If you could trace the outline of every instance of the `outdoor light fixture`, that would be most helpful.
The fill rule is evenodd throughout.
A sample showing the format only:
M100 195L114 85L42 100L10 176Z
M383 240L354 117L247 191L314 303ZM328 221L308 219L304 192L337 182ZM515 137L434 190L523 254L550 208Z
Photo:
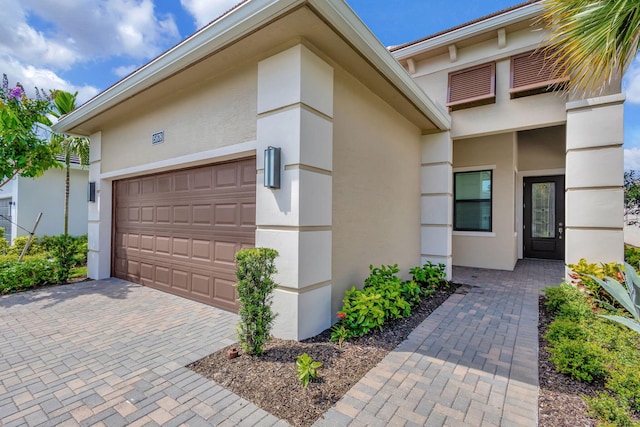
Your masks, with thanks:
M88 202L95 202L96 200L96 183L94 182L90 182L88 183L87 194L87 198Z
M279 189L281 181L281 148L269 146L264 152L264 186L273 189Z

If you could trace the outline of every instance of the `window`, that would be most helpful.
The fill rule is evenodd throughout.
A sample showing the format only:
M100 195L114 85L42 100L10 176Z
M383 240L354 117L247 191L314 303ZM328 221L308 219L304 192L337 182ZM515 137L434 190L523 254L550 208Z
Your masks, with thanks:
M454 110L488 104L495 103L495 62L489 63L449 73L447 107Z
M530 51L525 53L511 57L511 83L510 90L511 98L514 98L542 93L554 90L562 86L560 85L566 82L567 78L559 78L556 76L561 75L562 70L556 71L550 62L545 61L545 57L553 56L553 52L539 51Z
M454 230L461 231L471 231L492 232L492 170L479 171L461 172L454 173Z

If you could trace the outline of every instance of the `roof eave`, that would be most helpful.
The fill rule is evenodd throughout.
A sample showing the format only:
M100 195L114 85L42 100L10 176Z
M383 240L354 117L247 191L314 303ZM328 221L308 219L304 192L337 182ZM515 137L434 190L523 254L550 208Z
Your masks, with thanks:
M420 42L393 51L392 55L399 61L407 59L424 52L451 45L475 35L491 31L495 31L509 25L526 20L535 18L539 16L543 9L543 5L539 2L526 5L517 9L468 25Z
M451 125L451 117L444 109L429 98L402 67L347 5L341 0L253 0L243 4L231 13L214 22L98 95L59 120L52 128L55 132L69 132L91 118L107 110L178 72L192 63L241 38L253 30L303 4L309 4L338 31L375 67L440 130L449 130Z

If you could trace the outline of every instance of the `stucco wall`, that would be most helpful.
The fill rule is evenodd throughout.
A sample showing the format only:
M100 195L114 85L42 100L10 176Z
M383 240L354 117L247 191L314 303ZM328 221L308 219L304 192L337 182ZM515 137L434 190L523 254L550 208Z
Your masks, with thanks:
M450 56L446 53L417 62L414 79L433 99L445 105L447 101L448 73L492 61L496 61L496 103L492 104L459 110L451 112L452 120L451 135L453 139L536 127L554 125L566 121L565 104L568 96L557 92L541 94L514 99L510 99L510 56L536 49L542 39L543 32L527 29L507 33L507 45L499 49L496 38L457 49L456 61L451 61Z
M158 102L154 103L138 113L105 125L102 131L102 160L101 169L103 173L152 162L164 160L200 151L204 151L248 141L255 140L256 132L257 62L227 71L223 74L187 86L178 91L172 91ZM152 134L164 130L164 143L152 146L151 141Z
M332 311L336 311L341 307L344 291L355 285L361 287L369 272L368 265L398 264L405 276L409 268L420 264L420 131L355 79L337 67L335 71L334 94L333 194L332 293Z
M18 183L17 224L31 231L39 212L43 212L43 216L39 224L35 234L39 236L44 235L57 235L63 233L64 225L65 176L64 169L51 169L39 178L19 178ZM88 220L87 184L88 180L88 169L71 169L70 174L69 225L69 235L80 235L87 234ZM24 230L17 228L17 236L23 236L29 234Z
M492 233L483 233L453 232L453 265L512 270L517 259L517 252L515 228L515 168L516 156L515 150L516 142L514 133L506 133L497 135L453 141L453 164L454 172L460 168L474 168L480 166L478 170L493 166Z
M518 132L517 136L518 140L518 169L520 172L533 170L554 169L562 169L565 167L566 147L565 141L566 137L566 129L564 125L545 128Z

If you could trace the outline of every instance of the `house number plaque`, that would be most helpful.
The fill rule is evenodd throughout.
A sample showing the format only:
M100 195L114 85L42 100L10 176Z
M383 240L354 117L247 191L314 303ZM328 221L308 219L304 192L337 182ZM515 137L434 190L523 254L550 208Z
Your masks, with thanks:
M152 145L154 145L159 144L164 142L164 132L162 131L155 133L152 134Z

